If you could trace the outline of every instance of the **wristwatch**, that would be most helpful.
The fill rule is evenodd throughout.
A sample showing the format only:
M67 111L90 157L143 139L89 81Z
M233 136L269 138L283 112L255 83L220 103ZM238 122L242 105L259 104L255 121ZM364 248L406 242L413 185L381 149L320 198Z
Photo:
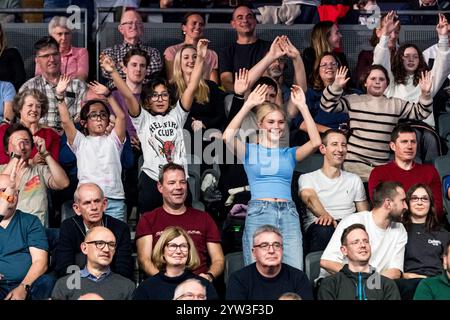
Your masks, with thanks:
M22 283L19 285L22 285L25 289L28 294L31 289L31 286L28 284Z

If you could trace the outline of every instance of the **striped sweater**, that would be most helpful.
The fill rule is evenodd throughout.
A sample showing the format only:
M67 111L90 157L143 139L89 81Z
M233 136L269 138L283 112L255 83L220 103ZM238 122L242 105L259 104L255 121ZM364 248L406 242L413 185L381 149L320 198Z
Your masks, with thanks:
M332 85L326 88L323 92L320 105L323 110L329 112L347 112L349 115L350 136L348 140L348 150L346 158L347 162L363 163L370 166L377 166L385 164L389 161L389 145L391 132L400 119L424 119L430 115L432 108L432 99L428 98L420 97L418 103L413 103L396 98L376 97L368 94L360 95L354 94L342 97L342 90Z

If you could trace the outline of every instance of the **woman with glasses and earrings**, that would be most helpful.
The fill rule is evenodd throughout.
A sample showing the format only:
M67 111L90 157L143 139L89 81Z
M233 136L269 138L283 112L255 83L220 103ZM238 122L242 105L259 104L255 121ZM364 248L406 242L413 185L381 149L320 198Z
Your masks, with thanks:
M115 64L109 56L102 56L101 63L105 72L109 73L119 91L123 97L132 121L136 129L138 137L141 142L143 157L142 171L139 176L138 188L139 192L138 199L138 208L140 215L163 205L162 196L156 187L161 167L168 163L173 162L183 166L187 176L187 161L185 144L183 134L183 127L190 111L201 79L204 61L209 41L204 38L197 43L197 54L190 74L189 81L185 83L183 93L178 96L175 106L171 107L175 101L171 98L170 89L164 80L158 79L143 88L143 105L136 98L118 73ZM188 196L187 202L190 203L191 196Z
M126 126L125 115L107 87L97 82L91 82L89 86L95 93L104 97L116 115L115 125L110 134L104 135L109 123L110 112L105 100L88 100L80 110L80 123L82 127L82 133L77 129L70 115L64 99L64 93L70 81L69 77L62 75L56 88L56 97L62 126L67 136L67 141L77 160L77 174L79 183L94 182L103 190L105 196L108 200L108 205L105 214L126 222L126 213L125 196L121 178L122 168L120 160L126 135Z
M199 280L202 285L206 287L206 295L209 300L216 300L218 297L214 287L209 281L202 277L194 274L192 271L200 265L200 259L192 239L185 230L179 227L172 226L165 229L156 243L152 253L152 262L159 271L157 274L143 281L134 292L133 300L169 300L173 299L176 287L185 280L193 278Z
M405 248L404 271L402 278L398 280L399 288L403 299L412 300L416 288L421 279L438 275L442 270L441 257L444 251L444 248L450 239L450 233L443 228L439 223L435 211L434 200L432 191L427 185L419 183L411 186L406 195L407 204L409 209L403 214L403 223L408 234L408 240Z
M15 116L15 120L11 123L19 122L30 130L33 135L43 138L45 142L46 149L57 162L59 158L60 142L60 136L54 129L40 125L39 120L44 116L45 116L48 110L48 101L46 96L40 91L36 89L25 89L15 96L12 105L12 110ZM33 147L30 156L34 164L45 164L45 161L34 145ZM0 124L0 150L4 150L3 137L6 131L11 125L7 123ZM9 155L4 152L0 152L0 164L4 164L8 163L10 159Z

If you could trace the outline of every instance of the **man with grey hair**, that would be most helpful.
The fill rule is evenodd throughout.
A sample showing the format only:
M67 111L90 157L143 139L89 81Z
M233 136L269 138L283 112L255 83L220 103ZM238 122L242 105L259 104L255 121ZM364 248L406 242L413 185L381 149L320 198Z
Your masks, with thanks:
M68 23L68 18L64 16L54 16L50 21L48 25L48 33L58 42L61 59L61 74L62 74L84 81L88 78L89 70L89 54L86 48L72 46L72 29ZM42 73L39 64L36 64L35 75L39 75Z
M111 230L117 240L115 254L111 264L111 270L127 278L134 280L133 271L132 249L131 245L130 232L127 224L104 213L107 206L107 199L104 197L103 192L99 186L93 183L85 183L79 185L74 194L74 200L73 209L76 215L68 218L61 223L60 236L55 255L55 269L59 277L66 275L67 268L72 265L77 265L81 267L85 266L85 256L81 254L80 244L84 241L87 231L98 226L103 226Z
M52 299L65 300L75 300L88 293L94 293L99 295L106 300L130 300L135 287L134 283L122 276L111 271L110 265L117 248L117 243L114 234L107 228L101 226L97 226L89 230L80 246L81 251L87 258L87 262L84 268L79 272L65 276L57 281L52 293Z
M184 281L177 286L174 292L174 296L173 300L207 300L206 288L199 279L191 278Z
M281 233L279 229L270 225L263 225L256 230L253 235L253 245L252 252L255 262L231 274L227 287L226 296L226 300L275 300L286 292L293 292L298 294L303 300L312 300L313 296L310 282L304 272L286 264L282 263L283 249L283 241Z

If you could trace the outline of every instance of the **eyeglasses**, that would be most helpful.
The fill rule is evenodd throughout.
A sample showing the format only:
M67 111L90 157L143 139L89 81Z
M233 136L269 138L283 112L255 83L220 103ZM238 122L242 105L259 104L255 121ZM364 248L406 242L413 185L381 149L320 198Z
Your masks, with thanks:
M129 22L125 22L121 23L121 25L126 26L129 28L133 26L133 25L137 27L142 27L143 25L143 23L141 22L127 21Z
M50 57L54 57L55 58L59 56L60 54L60 52L56 52L55 50L55 52L44 54L37 56L38 58L49 59Z
M196 295L193 293L189 292L184 294L183 294L176 298L175 300L206 300L206 295L200 294Z
M270 249L270 247L272 247L274 251L280 251L283 247L283 245L282 244L278 242L273 242L275 243L269 244L268 242L264 242L258 245L254 245L253 247L259 248L264 251L269 251Z
M348 245L353 246L358 246L362 244L367 245L371 244L370 243L368 239L364 239L360 240L356 240L349 243L348 244Z
M414 196L415 195L411 196L410 201L413 202L418 202L420 200L425 203L428 203L430 200L428 196L424 196L422 197Z
M104 249L106 244L107 245L108 245L109 250L114 251L116 247L116 242L108 242L101 240L93 240L95 241L84 242L87 244L95 244L96 248L100 250Z
M188 252L189 248L189 245L187 243L183 243L179 245L178 245L174 243L169 243L166 245L169 252L171 253L176 252L179 247L180 251L185 253Z
M167 101L169 97L169 94L166 92L160 94L156 93L153 93L151 96L151 100L154 101L158 101L161 96L161 98L163 101Z
M96 120L100 118L101 120L105 120L108 119L108 114L105 112L101 112L97 113L93 112L87 115L88 119L92 120Z
M323 63L318 66L321 68L334 68L338 66L338 63L337 62L334 62L330 63Z

